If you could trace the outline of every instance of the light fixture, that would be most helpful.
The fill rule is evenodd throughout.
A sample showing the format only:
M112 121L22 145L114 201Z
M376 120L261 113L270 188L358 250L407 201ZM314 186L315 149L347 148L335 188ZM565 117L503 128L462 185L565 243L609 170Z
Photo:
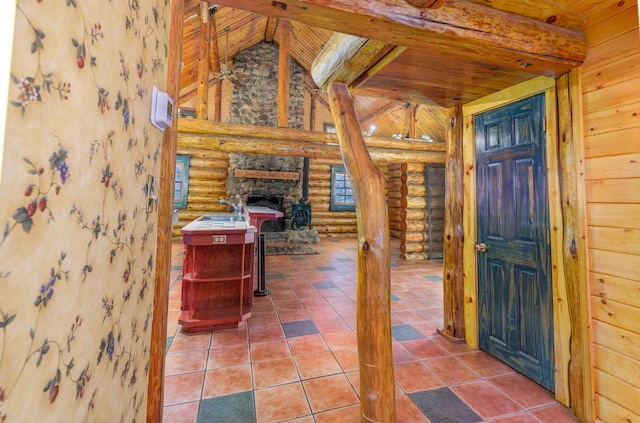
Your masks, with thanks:
M369 130L367 131L363 131L363 135L367 136L371 136L374 132L376 129L376 125L370 125Z

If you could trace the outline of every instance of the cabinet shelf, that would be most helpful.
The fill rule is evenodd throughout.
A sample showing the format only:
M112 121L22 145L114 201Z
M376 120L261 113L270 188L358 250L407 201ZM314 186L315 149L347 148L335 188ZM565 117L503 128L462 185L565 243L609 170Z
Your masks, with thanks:
M225 234L224 230L215 230L191 231L190 236L183 237L184 249L182 287L182 303L179 321L185 332L197 332L242 326L251 314L253 295L253 277L255 226L249 226L244 234L235 230L233 238L229 236L224 238L231 242L215 244L206 244L201 241Z

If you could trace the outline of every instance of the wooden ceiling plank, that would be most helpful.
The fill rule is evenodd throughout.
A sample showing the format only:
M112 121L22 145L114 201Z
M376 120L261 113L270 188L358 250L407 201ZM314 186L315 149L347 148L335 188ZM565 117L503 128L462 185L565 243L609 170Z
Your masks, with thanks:
M335 31L348 31L353 35L380 40L390 44L427 51L435 50L453 53L463 53L478 60L512 69L524 69L535 74L553 75L562 73L581 64L586 55L587 46L585 36L581 33L464 0L449 0L439 9L420 10L409 5L397 5L381 2L342 0L288 0L284 2L265 0L216 0L216 3L251 11L263 15L290 19Z

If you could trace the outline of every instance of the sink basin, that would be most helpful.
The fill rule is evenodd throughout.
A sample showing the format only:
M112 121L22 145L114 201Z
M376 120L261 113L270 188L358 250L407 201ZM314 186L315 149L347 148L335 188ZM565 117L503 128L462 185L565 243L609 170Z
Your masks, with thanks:
M200 218L199 221L204 222L234 222L238 219L236 215L222 214L214 214L212 215L205 215Z

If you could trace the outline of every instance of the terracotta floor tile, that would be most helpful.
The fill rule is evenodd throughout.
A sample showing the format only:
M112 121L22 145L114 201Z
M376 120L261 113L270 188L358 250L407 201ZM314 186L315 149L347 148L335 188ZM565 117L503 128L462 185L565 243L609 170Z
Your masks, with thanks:
M283 311L279 311L278 314L279 318L282 323L289 322L302 321L309 320L310 316L308 314L305 310L285 310Z
M194 351L190 351L167 354L165 361L165 375L172 375L182 373L186 373L204 370L206 366L208 350L196 350Z
M270 423L306 416L312 414L306 399L304 391L300 383L291 383L293 384L283 385L257 390L255 392L256 415L258 423Z
M258 389L300 381L296 367L292 359L287 357L287 358L265 361L255 362L252 367L253 371L253 379L255 389Z
M355 348L349 348L334 350L333 353L343 371L346 372L356 371L359 370L359 358L358 349L354 347Z
M303 381L303 385L313 412L315 413L335 408L356 404L358 399L352 386L344 374L330 376Z
M560 404L550 406L531 411L531 415L532 414L539 419L544 423L575 423L579 421L576 419L568 408Z
M292 355L294 356L313 353L323 351L328 351L328 348L321 334L312 334L312 335L308 335L289 338L287 340Z
M163 414L163 422L180 423L196 423L200 401L195 401L186 403L169 406L164 407Z
M316 423L360 423L360 407L361 406L357 405L336 409L315 414L315 419Z
M445 357L422 361L423 363L427 367L446 384L455 384L477 380L481 378L478 374L469 368L454 357Z
M485 419L497 417L521 411L523 409L498 389L486 381L479 381L455 386L451 386L451 390L470 406L478 414Z
M404 348L400 343L396 341L392 341L392 352L393 356L394 364L403 363L417 360L414 355Z
M509 417L501 418L495 420L491 420L491 423L539 423L539 420L528 413L523 413L515 415Z
M357 341L355 333L351 331L342 331L340 332L324 333L323 336L328 346L332 349L348 348L357 347Z
M266 341L284 338L284 332L281 325L278 323L266 325L258 326L253 326L252 327L250 323L249 332L249 337L251 343L257 342Z
M307 379L336 374L343 371L331 352L327 351L295 356L295 361L302 380Z
M251 343L250 347L251 357L251 361L253 362L277 359L290 357L290 353L286 339L279 339L279 340Z
M395 379L406 393L412 393L442 386L442 384L429 369L419 362L412 362L395 366Z
M226 346L209 350L209 356L207 364L207 369L211 369L247 364L250 362L249 357L249 347L247 343L243 344Z
M523 376L518 374L488 379L488 381L497 387L508 396L522 407L526 409L537 407L544 405L554 404L555 400L551 393Z
M470 353L460 355L456 357L473 370L485 378L516 373L513 369L482 351L477 351Z
M396 423L430 423L426 417L422 412L409 397L405 396L401 396L396 398Z
M251 375L251 366L247 365L237 366L210 370L206 372L205 382L203 389L203 398L208 398L221 396L241 392L253 390Z
M233 345L246 344L248 341L248 333L246 328L239 328L237 329L232 329L220 331L214 331L212 338L211 347L214 348L225 346Z
M469 346L465 343L456 343L452 342L445 338L441 336L435 336L432 340L451 354L459 354L472 352L475 350Z
M170 352L178 352L202 349L208 349L210 346L212 335L211 333L204 333L188 334L181 332L175 335L170 348Z
M200 400L204 378L204 371L202 372L198 372L175 375L165 377L164 405L172 405Z
M330 318L314 319L316 326L321 333L328 333L345 331L349 330L349 326L345 323L343 319L339 317Z
M402 346L412 354L418 359L426 359L439 357L443 357L448 355L448 353L436 343L429 339L419 339L413 340L400 342Z

